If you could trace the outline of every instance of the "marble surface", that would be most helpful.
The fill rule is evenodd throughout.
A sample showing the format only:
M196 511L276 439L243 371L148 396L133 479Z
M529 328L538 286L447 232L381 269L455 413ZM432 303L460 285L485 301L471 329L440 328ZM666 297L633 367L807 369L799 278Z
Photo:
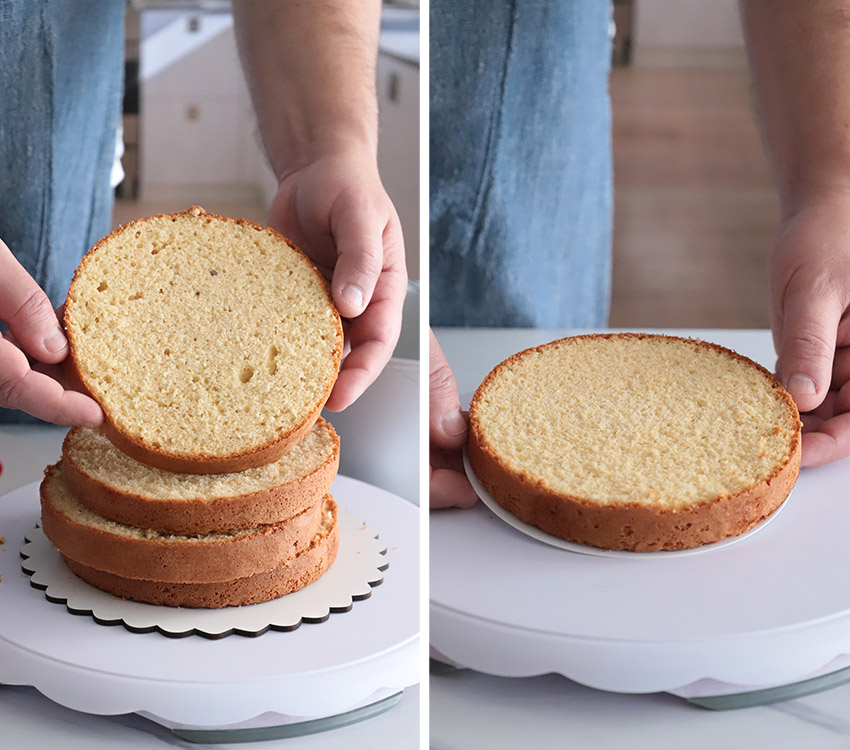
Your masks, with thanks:
M41 750L52 747L68 750L84 750L160 747L208 747L182 740L167 729L138 715L98 716L73 711L50 701L32 688L0 685L0 747L18 750ZM391 747L396 748L415 748L419 746L419 686L406 690L400 702L388 711L369 720L333 731L307 737L263 742L257 747L293 750L330 750L341 747L356 749ZM47 426L0 425L0 497L10 491L40 478L45 466L58 460L66 428ZM218 748L245 748L245 744L208 745Z
M591 750L627 747L631 750L752 750L763 748L774 750L843 750L850 747L850 685L801 699L764 707L718 712L702 709L669 694L631 695L608 693L587 688L557 675L518 679L494 677L466 670L430 675L430 737L433 750L513 750L517 748Z
M439 750L513 749L519 747L584 749L626 747L632 750L725 749L730 750L769 747L773 750L819 749L830 750L850 747L850 684L807 697L768 706L718 712L705 710L669 694L632 695L609 693L591 689L554 674L528 678L505 678L439 667L430 676L430 746ZM454 373L461 393L474 390L494 365L517 351L572 333L558 330L497 330L435 329L435 333ZM732 336L769 367L773 364L773 349L769 331L736 331ZM693 335L723 343L731 331L669 331L681 335Z

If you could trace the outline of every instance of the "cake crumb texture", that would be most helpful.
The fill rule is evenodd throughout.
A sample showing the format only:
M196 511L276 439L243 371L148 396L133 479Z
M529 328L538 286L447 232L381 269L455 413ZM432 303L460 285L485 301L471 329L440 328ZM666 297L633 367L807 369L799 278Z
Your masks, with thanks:
M643 503L672 509L735 492L767 479L790 456L798 434L798 418L767 373L718 349L694 342L648 337L597 338L564 340L508 360L476 396L474 424L510 468L516 471L530 470L549 490L591 499L598 503Z
M184 213L151 217L121 227L98 243L83 260L76 273L67 298L65 318L73 366L83 386L101 404L110 424L133 445L153 453L203 460L246 455L302 431L292 442L306 432L330 393L342 354L342 329L325 281L305 256L278 233L246 221L227 219L194 208ZM253 466L272 458L264 455Z
M479 387L470 407L470 459L477 474L496 500L524 520L565 539L604 547L643 551L692 547L742 533L772 513L788 495L800 468L800 417L789 395L766 369L727 349L697 340L638 334L613 334L571 337L518 353L496 367Z

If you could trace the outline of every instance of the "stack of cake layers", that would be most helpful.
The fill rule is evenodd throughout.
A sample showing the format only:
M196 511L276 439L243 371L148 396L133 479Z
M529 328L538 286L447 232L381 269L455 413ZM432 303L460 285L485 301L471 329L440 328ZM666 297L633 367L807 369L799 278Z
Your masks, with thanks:
M127 599L171 606L220 607L262 602L292 592L319 578L332 564L338 548L337 506L329 492L339 463L339 440L331 425L318 416L333 387L342 353L342 329L324 281L306 257L275 232L250 223L210 215L195 207L184 213L154 217L118 229L96 245L82 261L69 291L64 319L71 349L67 369L70 381L99 401L106 418L102 429L72 428L64 441L61 462L47 468L41 490L43 531L76 575L96 587Z
M319 578L333 562L338 548L337 505L328 492L338 469L339 440L331 425L320 419L308 435L280 460L264 466L230 474L189 474L169 472L144 465L118 450L106 437L88 428L72 428L64 441L61 463L47 468L41 489L43 531L62 554L71 570L88 583L121 597L156 604L191 607L221 607L266 601L294 591Z

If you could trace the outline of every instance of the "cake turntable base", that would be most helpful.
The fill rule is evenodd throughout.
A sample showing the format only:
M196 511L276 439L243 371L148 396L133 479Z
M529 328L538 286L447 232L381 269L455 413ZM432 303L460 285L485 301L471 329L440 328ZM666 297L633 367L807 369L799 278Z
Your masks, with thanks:
M733 708L785 700L850 682L850 586L846 585L850 566L850 505L846 501L847 461L804 471L781 513L756 534L733 545L686 556L602 557L579 554L551 547L510 527L482 504L469 511L444 511L431 513L431 643L434 655L447 663L498 676L519 677L556 673L593 688L626 693L672 692L707 708Z
M102 715L138 713L166 726L187 739L206 742L229 742L292 736L339 727L380 713L397 703L404 688L418 683L419 619L419 516L417 507L391 493L340 475L331 490L341 507L367 521L386 545L389 568L369 599L354 602L350 611L330 615L323 623L305 623L290 633L269 631L255 638L232 635L215 641L197 636L175 639L156 633L133 633L120 626L100 626L91 617L71 615L64 606L48 601L22 570L18 551L40 515L37 483L24 486L0 498L0 622L0 683L33 686L48 698L71 709Z

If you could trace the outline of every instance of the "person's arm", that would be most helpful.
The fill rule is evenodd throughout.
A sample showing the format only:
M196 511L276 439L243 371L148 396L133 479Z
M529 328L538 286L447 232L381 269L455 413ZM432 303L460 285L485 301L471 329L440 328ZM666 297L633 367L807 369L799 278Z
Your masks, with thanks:
M268 156L280 185L269 214L269 223L301 246L330 280L333 298L343 317L351 319L346 328L348 353L327 408L338 411L353 402L379 374L391 355L399 334L407 279L401 228L394 208L383 187L377 169L377 113L375 78L381 2L370 0L236 0L234 10L238 44Z
M19 409L44 420L65 425L99 426L103 419L103 414L98 404L88 396L63 389L60 364L69 353L67 340L60 326L59 320L47 297L12 254L6 245L0 240L0 320L8 325L9 331L5 336L0 336L0 407Z
M770 255L771 321L778 357L777 372L804 414L803 465L817 465L850 455L850 322L845 314L850 300L850 85L850 0L742 0L741 4L760 125L780 193L782 222L778 239Z
M430 372L429 383L429 427L430 457L429 461L430 477L430 508L473 507L478 498L464 473L462 459L462 449L466 442L468 430L467 421L461 410L455 378L433 333L429 330Z

